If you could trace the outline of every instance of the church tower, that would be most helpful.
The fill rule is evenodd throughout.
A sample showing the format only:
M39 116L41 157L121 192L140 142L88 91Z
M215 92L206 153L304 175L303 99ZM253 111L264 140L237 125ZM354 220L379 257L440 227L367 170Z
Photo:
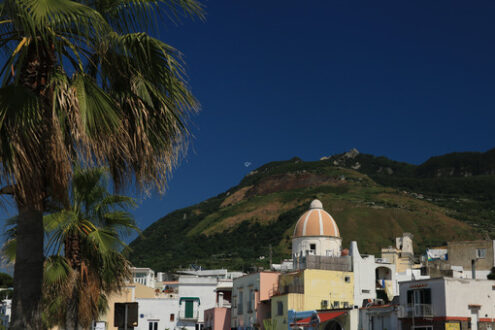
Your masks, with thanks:
M295 265L299 259L308 255L325 256L341 256L341 245L342 241L338 227L335 221L330 214L324 211L322 203L316 199L311 202L309 210L304 213L299 219L296 225L293 236L292 245L292 254Z

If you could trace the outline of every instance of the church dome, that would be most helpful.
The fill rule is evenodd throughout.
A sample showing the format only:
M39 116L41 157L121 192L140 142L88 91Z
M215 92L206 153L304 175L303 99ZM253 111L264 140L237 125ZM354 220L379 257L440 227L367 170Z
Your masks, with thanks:
M308 236L323 236L340 237L340 233L337 224L330 214L324 210L321 201L314 199L310 205L310 209L303 214L299 219L294 230L293 238Z

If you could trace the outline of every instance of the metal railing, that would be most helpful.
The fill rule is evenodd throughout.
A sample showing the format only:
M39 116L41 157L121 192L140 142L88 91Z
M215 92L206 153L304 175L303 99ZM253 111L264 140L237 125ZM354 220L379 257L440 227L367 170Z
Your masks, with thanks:
M411 304L407 306L407 308L401 313L399 313L399 317L434 317L433 312L432 305L430 304Z
M288 285L285 285L279 286L277 292L274 294L282 294L295 293L299 293L303 294L304 292L304 285L300 284L292 284Z
M186 312L182 310L182 311L179 312L179 319L184 320L195 320L199 319L199 310L197 310L193 311L192 315L186 315Z

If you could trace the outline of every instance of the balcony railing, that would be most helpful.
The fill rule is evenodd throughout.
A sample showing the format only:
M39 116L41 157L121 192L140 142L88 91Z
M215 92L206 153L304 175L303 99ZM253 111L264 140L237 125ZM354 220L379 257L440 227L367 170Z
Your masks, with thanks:
M277 295L281 295L291 293L297 293L304 294L304 285L300 284L289 284L291 285L287 285L279 286L277 291L274 293Z
M179 314L179 319L182 320L198 320L199 318L199 310L194 310L192 314L188 313L187 312L187 315L185 311L180 311Z
M401 315L403 317L434 317L433 312L432 305L430 304L411 304L409 305L408 305L405 311L406 312Z

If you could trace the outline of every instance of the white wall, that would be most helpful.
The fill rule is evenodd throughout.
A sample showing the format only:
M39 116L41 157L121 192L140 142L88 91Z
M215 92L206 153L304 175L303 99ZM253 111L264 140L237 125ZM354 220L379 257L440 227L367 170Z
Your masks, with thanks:
M307 250L311 250L310 247L311 243L316 245L315 255L324 256L340 256L341 250L341 245L342 239L337 237L317 236L305 236L303 237L297 237L292 240L292 253L294 259L298 257L305 256Z
M374 256L369 256L366 258L361 257L357 244L354 240L351 244L350 254L352 257L354 277L354 305L361 307L363 299L376 299L375 266L375 260ZM369 292L362 292L367 291Z
M393 294L397 296L398 292L396 270L395 264L377 263L375 257L371 255L364 257L360 256L357 244L354 240L351 244L350 253L352 257L354 277L354 305L361 306L364 299L376 299L376 269L379 267L389 268L391 280L394 283L393 288Z
M481 305L479 312L479 317L484 319L486 314L492 319L495 315L495 290L493 289L494 281L484 280L474 280L454 279L446 278L445 284L446 288L446 300L447 316L458 316L469 317L472 315L468 305Z
M177 327L185 327L189 329L194 329L196 323L203 323L204 315L204 310L215 307L216 303L216 296L217 278L189 276L180 276L179 278L178 293L179 297L197 297L200 298L199 305L194 304L194 314L199 309L199 317L197 321L185 321L177 320ZM180 308L184 308L185 304L183 302Z
M155 298L139 298L135 300L138 302L138 315L139 317L137 330L149 330L148 321L158 321L158 330L175 329L178 318L179 306L179 299ZM174 321L170 321L170 314L174 314Z
M399 292L399 284L402 282L417 280L429 279L431 277L427 275L421 275L421 270L419 269L408 269L404 272L401 272L396 274L396 278L397 280L396 285L396 289L397 295Z

